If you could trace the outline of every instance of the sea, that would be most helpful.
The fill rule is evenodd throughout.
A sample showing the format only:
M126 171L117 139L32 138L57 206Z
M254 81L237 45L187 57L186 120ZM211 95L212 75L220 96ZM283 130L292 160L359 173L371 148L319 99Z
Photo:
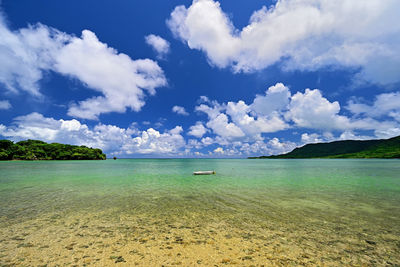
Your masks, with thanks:
M400 160L368 159L119 159L100 161L0 161L0 266L230 266L400 266ZM214 170L216 175L194 176L193 171Z

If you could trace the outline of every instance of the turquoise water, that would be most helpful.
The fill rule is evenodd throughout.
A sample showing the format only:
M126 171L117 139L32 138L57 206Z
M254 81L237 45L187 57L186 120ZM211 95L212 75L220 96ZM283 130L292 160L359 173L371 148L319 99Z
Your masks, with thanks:
M307 241L308 257L300 258L299 253L276 252L271 254L289 257L290 262L299 264L301 259L317 266L323 254L332 256L325 259L325 263L341 261L348 264L370 264L375 265L400 264L400 160L323 159L301 160L196 159L119 159L103 161L68 161L0 162L0 222L3 238L7 244L3 242L0 261L8 264L18 262L18 254L35 247L17 247L18 239L13 241L3 237L24 229L32 244L45 237L30 232L27 226L33 224L37 227L54 227L60 231L70 229L65 226L77 216L93 223L93 227L107 220L112 228L122 224L129 227L146 219L147 232L141 237L160 235L171 225L179 224L197 228L199 234L209 233L210 229L229 232L232 236L256 243L261 240L260 236L269 236L272 241L280 242L280 247L305 249L302 244ZM261 256L249 256L248 261L278 263L282 258L267 259L267 251ZM215 170L217 175L203 176L193 176L192 172L197 170ZM252 240L242 237L250 231L253 235ZM29 262L30 256L24 256L22 263ZM64 261L54 256L53 263ZM195 238L195 233L190 233L187 238ZM279 232L279 238L286 238L285 242L276 239ZM226 241L222 236L216 243ZM271 248L264 241L264 249ZM36 255L33 250L29 255Z

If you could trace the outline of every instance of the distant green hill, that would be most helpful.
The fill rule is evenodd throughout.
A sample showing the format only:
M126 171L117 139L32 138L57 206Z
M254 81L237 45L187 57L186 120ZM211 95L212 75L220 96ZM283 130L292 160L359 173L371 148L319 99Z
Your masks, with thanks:
M45 142L37 140L28 140L15 143L8 140L0 140L0 160L102 160L106 159L106 156L101 149L95 149L84 146L78 146L56 143L49 144Z
M271 156L251 157L252 158L280 158L284 159L297 158L400 158L400 136L388 139L355 141L357 140L338 141L327 143L308 144L301 147L297 148L290 152L285 154Z

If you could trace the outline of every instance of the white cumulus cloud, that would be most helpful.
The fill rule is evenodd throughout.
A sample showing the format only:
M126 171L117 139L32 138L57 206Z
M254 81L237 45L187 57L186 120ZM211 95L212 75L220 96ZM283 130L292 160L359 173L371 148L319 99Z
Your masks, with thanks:
M44 70L50 69L54 62L53 56L55 55L68 39L68 36L61 32L41 24L32 25L26 28L22 28L17 31L11 31L8 27L2 14L0 12L0 82L10 91L15 93L21 90L25 91L37 97L41 95L38 82L42 78Z
M12 106L8 100L0 100L0 110L6 110L11 108Z
M160 133L160 132L151 128L145 131L142 131L140 135L134 138L132 142L126 143L122 147L126 154L131 154L137 153L144 154L161 154L165 155L172 154L177 154L180 148L183 148L186 144L186 143L181 133L183 130L181 126L176 126L175 128L164 133Z
M281 83L277 83L276 85L269 87L264 95L257 95L254 100L251 106L251 109L258 114L263 115L268 115L275 111L280 111L286 108L289 103L291 95L289 88Z
M181 115L186 116L190 114L185 110L185 108L184 107L175 105L176 106L173 106L172 110L173 112L178 114Z
M145 40L148 45L150 45L157 54L157 56L159 59L163 59L170 51L170 43L158 35L151 34L146 36L145 35Z
M291 129L306 129L313 133L303 133L300 138L300 144L340 140L347 138L355 139L378 138L389 138L400 134L400 122L396 114L400 113L397 93L390 93L378 95L374 103L369 105L350 102L347 108L353 112L354 116L343 115L339 101L331 101L324 97L320 89L306 89L302 92L298 91L293 94L288 87L281 83L277 83L267 89L265 95L256 95L250 106L241 100L234 102L221 103L203 98L199 100L200 104L194 110L207 115L207 120L203 122L197 122L198 126L205 124L210 131L210 136L201 139L196 145L205 147L215 144L226 148L224 155L230 155L228 151L234 151L240 155L249 155L257 153L272 154L288 152L295 147L296 143L270 138L269 134ZM194 137L200 138L204 135L200 135Z
M222 68L230 66L236 71L251 71L263 69L282 60L284 69L313 70L327 66L347 67L356 69L360 68L357 78L365 81L386 84L400 82L400 56L398 52L400 48L398 14L400 10L400 2L396 0L357 0L353 1L343 0L334 1L326 0L278 0L274 5L255 11L249 20L249 24L241 30L234 27L233 23L228 15L222 9L218 1L210 0L194 0L188 8L184 6L177 6L172 12L167 24L175 36L185 42L190 48L200 50L205 53L212 64Z
M275 132L289 128L289 125L285 122L280 110L286 108L287 104L276 109L276 101L272 95L273 100L267 100L273 102L270 108L264 99L261 101L254 101L258 104L247 105L244 101L240 100L236 102L231 101L226 104L221 104L215 101L208 101L204 104L198 105L194 110L207 114L208 118L206 125L216 135L226 140L246 140L250 141L261 140L262 138L261 134ZM271 91L281 86L289 90L281 84L277 84L276 86L269 89ZM258 95L256 99L261 98Z
M222 113L215 117L216 118L212 118L206 123L207 127L211 128L215 134L219 135L219 136L231 139L243 137L245 136L244 132L236 125L232 122L228 122L228 116Z
M306 89L304 93L298 92L292 96L288 109L288 111L285 115L286 119L291 120L300 127L326 130L339 129L346 129L350 127L350 123L347 117L339 115L340 110L340 106L337 101L331 102L322 96L321 92L317 89L312 90Z
M139 111L145 103L145 94L155 95L155 88L163 86L167 84L163 71L156 62L149 59L132 60L128 55L121 53L98 40L94 32L83 30L80 38L40 24L22 28L17 31L11 31L4 22L4 18L0 14L0 82L10 91L16 93L21 90L25 91L37 97L41 96L39 84L44 72L53 71L78 80L91 89L97 92L96 96L73 104L69 107L68 114L75 117L89 119L97 119L100 114L112 112L125 112L128 107L134 111Z
M204 134L208 132L207 128L205 127L204 126L202 122L198 121L195 125L191 126L189 129L188 135L190 135L194 136L198 138L201 138Z
M400 121L400 92L391 92L393 93L388 93L377 95L372 105L361 103L354 101L349 101L347 108L349 110L354 114L359 115L365 115L371 117L378 118L384 116L390 116L399 121Z
M262 133L266 133L279 131L288 128L288 126L281 117L277 111L271 112L270 114L266 115L258 113L254 110L243 101L239 100L237 103L233 102L228 102L226 110L226 114L230 116L233 122L241 128L248 136L253 135L258 135ZM251 113L255 114L256 117L250 116Z
M260 140L253 142L241 142L239 141L223 145L225 146L218 147L211 152L210 150L210 155L230 157L240 157L252 155L275 155L289 152L293 150L297 145L296 143L288 141L282 141L275 137L271 139L267 140Z
M221 147L219 147L215 149L214 150L213 152L217 154L224 154L225 152L223 148Z
M155 88L166 85L166 81L162 70L157 63L149 59L137 60L133 60L128 56L122 53L118 54L116 50L99 41L93 32L86 30L82 32L82 38L73 37L68 44L61 49L56 57L56 62L55 67L58 72L78 79L94 90L100 92L103 96L98 96L81 101L77 104L73 104L69 109L68 114L75 117L91 119L96 119L101 113L118 112L125 112L127 107L134 111L139 111L144 104L145 89L151 95L155 94Z
M315 133L310 134L306 133L303 133L301 136L301 142L305 144L312 143L319 143L325 141L319 134Z

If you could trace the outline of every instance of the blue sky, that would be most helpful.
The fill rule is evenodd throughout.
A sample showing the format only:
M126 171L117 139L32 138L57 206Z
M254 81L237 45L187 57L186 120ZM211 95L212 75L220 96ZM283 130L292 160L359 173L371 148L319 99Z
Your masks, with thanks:
M2 0L0 6L0 137L16 141L30 139L76 144L102 148L108 156L131 157L242 157L283 153L307 143L349 139L387 138L400 135L400 25L398 17L400 2L393 0L336 1L318 0L245 1L215 1L211 0L185 1L56 1Z

